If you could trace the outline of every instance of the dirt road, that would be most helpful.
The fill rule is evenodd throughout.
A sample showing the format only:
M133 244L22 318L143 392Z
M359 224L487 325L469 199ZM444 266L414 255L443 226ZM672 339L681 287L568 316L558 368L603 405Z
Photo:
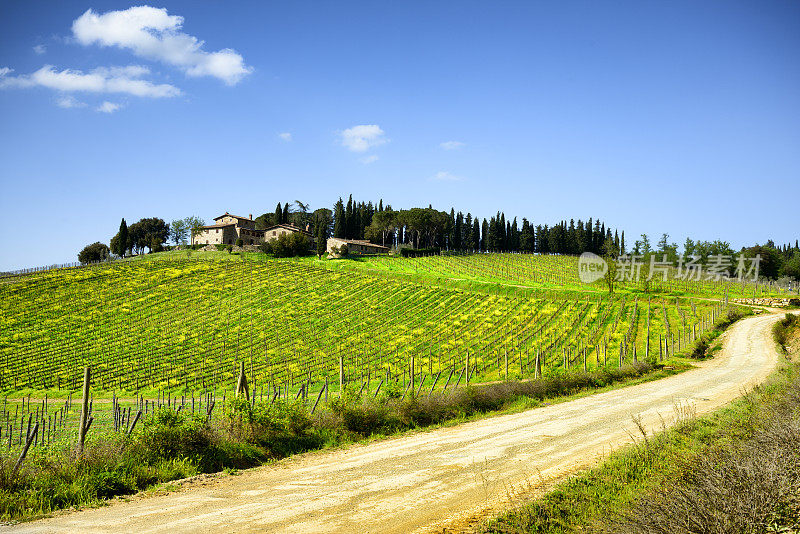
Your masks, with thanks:
M631 417L638 414L648 429L660 429L662 417L668 424L675 419L675 404L691 404L698 414L716 409L767 377L776 365L778 356L771 335L771 326L780 315L746 318L727 331L723 352L693 370L668 378L528 411L334 451L313 453L242 473L190 485L178 493L144 498L1 529L23 533L178 532L378 532L399 533L441 531L447 525L464 525L464 520L501 509L510 493L531 485L540 485L598 461L613 448L632 441L630 435L638 433Z

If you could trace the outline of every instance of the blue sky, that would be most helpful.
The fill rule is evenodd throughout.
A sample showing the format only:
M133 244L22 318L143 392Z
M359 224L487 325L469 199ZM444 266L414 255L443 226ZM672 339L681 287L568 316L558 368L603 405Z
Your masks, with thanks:
M663 231L680 244L687 237L729 240L735 247L773 239L780 243L797 240L800 171L800 2L236 2L157 2L148 10L131 10L137 3L5 2L0 9L0 205L5 223L0 227L0 270L74 260L85 243L110 240L123 216L130 223L150 215L170 220L196 214L208 220L225 211L247 215L273 211L276 202L300 199L315 208L331 206L340 195L390 203L396 208L429 204L488 217L497 210L548 225L563 218L598 218L626 231L627 239L646 231L654 242Z

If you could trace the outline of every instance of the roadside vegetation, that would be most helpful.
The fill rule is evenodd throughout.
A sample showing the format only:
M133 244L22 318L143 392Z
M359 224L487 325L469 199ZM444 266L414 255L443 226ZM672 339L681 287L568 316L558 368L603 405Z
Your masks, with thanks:
M214 419L199 414L167 408L159 409L131 434L107 431L91 434L83 453L79 453L73 440L66 439L29 454L19 471L15 473L16 455L0 453L0 519L6 521L32 519L56 510L98 504L110 497L130 494L163 483L199 474L252 467L297 453L444 424L451 424L492 413L524 409L596 389L612 387L643 380L651 380L675 373L641 362L616 369L601 369L590 373L570 372L535 380L501 382L487 385L463 387L428 395L404 396L401 388L387 388L378 396L364 395L355 388L347 388L341 397L335 397L314 415L302 402L281 400L248 402L243 396L229 402L222 417Z
M482 531L488 533L561 533L584 532L609 533L738 533L796 532L800 525L800 353L800 319L789 314L775 326L775 340L785 348L790 359L768 384L755 388L727 407L703 418L687 417L670 430L651 436L644 428L639 442L613 454L601 465L564 482L541 498L529 503L521 503L509 512L483 525Z

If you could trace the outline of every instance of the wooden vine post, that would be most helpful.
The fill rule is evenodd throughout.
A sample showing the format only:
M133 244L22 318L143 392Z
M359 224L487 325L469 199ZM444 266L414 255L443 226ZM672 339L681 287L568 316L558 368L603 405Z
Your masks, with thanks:
M91 425L93 419L89 413L89 392L91 376L91 370L89 366L84 367L84 375L82 397L82 407L79 430L79 452L83 452L86 435Z
M244 394L246 400L250 400L249 391L249 387L247 379L245 372L245 365L243 361L240 364L240 371L238 379L236 388L235 395L238 398L240 394Z
M24 460L33 441L38 432L39 426L38 420L35 425L31 431L29 431L24 447L16 463L15 464L12 472L12 476L15 476L21 467Z
M344 388L344 372L343 357L340 353L339 358L339 392L340 398L343 394Z

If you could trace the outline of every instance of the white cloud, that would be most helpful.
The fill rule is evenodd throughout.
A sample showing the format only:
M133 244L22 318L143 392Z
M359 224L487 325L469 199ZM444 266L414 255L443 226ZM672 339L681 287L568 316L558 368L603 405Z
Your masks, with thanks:
M52 65L46 65L29 75L7 76L0 77L0 88L25 88L39 86L63 92L122 93L141 97L158 98L172 97L182 94L178 88L168 84L154 84L150 81L138 79L149 72L146 67L137 66L100 68L95 69L87 74L81 71L67 69L57 72Z
M202 51L205 42L180 31L184 21L183 16L169 15L166 9L147 6L137 6L124 10L99 14L90 9L74 21L72 27L73 34L77 41L84 45L99 44L103 46L114 46L128 49L138 56L159 61L180 68L189 76L212 76L220 79L229 85L234 85L254 69L244 64L243 57L229 47L215 52Z
M446 142L440 143L440 147L446 150L454 150L460 148L464 146L464 142L454 141L448 141Z
M373 147L384 144L389 141L384 137L384 131L377 125L358 125L341 132L341 141L343 146L354 152L364 152Z
M462 181L463 177L455 175L447 171L438 171L432 178L433 180L438 181Z
M76 108L85 107L87 104L77 100L73 96L69 95L64 95L57 99L56 104L60 107L68 109L71 108Z
M366 165L374 162L378 160L380 158L376 155L371 155L364 157L359 160L361 163Z
M278 133L278 137L285 141L289 142L292 141L292 134L289 132Z
M34 52L38 55L42 55L46 53L46 46L41 44L40 44L33 47Z
M95 108L96 111L109 114L113 113L123 107L119 104L113 103L108 101L104 101L101 105Z
M13 70L13 69L6 67L0 67L0 78L1 78L14 71Z

